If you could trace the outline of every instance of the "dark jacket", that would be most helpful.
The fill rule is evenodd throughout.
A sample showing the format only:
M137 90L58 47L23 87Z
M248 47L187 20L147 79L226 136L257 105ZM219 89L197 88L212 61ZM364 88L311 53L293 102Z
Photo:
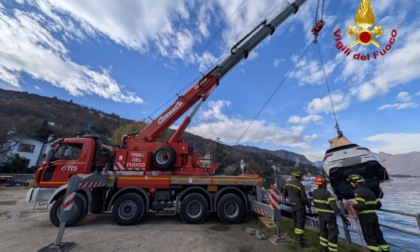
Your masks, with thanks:
M375 210L381 208L381 203L376 197L374 193L363 185L359 185L354 191L355 197L357 203L353 205L353 208L357 210L360 214L375 213Z
M338 207L335 199L325 186L321 186L316 189L312 193L314 205L318 213L330 213L332 214L343 215Z
M292 210L297 207L303 207L307 206L310 207L310 204L306 194L305 188L301 182L296 179L292 179L292 180L287 181L286 186L285 184L284 196L288 198L292 206Z

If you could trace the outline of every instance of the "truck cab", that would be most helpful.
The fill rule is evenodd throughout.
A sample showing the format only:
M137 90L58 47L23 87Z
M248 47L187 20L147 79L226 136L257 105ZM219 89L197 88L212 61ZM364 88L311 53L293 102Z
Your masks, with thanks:
M51 148L45 160L36 172L34 177L35 187L30 190L27 195L27 200L30 202L48 201L54 190L68 183L70 177L77 174L88 174L94 171L101 171L106 167L111 166L113 151L112 147L102 144L100 137L93 135L84 135L83 137L73 138L62 138L55 141L51 144Z

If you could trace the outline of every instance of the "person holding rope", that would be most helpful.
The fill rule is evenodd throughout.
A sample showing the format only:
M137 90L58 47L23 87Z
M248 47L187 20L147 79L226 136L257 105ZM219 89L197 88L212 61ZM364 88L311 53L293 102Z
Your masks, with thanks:
M336 219L336 215L338 215L342 218L343 222L350 226L350 222L344 215L340 210L337 205L336 200L332 195L327 189L327 182L323 176L319 176L315 178L314 183L319 187L314 190L312 194L315 207L317 211L319 219L320 237L320 252L334 251L338 251L338 245L337 243L339 231Z
M386 252L390 251L390 248L383 236L383 234L380 228L378 217L375 211L376 209L380 209L382 205L380 201L376 197L374 193L368 188L363 185L364 179L362 176L355 174L348 176L347 181L350 183L355 195L356 203L351 206L358 211L359 222L361 227L363 236L366 243L370 251L382 251Z
M300 182L302 178L302 172L293 172L292 175L293 179L288 181L285 186L284 192L284 196L288 198L291 205L291 209L292 217L294 225L294 231L297 240L298 246L302 248L306 247L303 237L305 224L306 220L306 208L308 208L308 212L311 213L310 205L309 201L307 197L304 185Z

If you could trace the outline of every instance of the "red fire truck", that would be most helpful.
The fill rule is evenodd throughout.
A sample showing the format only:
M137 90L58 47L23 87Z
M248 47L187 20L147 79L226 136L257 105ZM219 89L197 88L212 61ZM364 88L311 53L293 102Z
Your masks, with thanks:
M54 225L59 226L61 207L70 177L76 175L82 177L72 206L73 216L65 225L70 226L81 222L88 212L97 213L104 211L112 211L112 217L118 225L132 225L138 222L144 217L146 212L154 212L158 215L179 214L185 222L193 224L204 222L209 212L216 212L221 221L228 224L237 223L244 219L248 210L252 210L264 215L272 216L272 209L266 204L262 203L260 189L262 185L261 175L247 174L236 176L214 175L217 164L210 167L203 167L190 145L179 138L200 106L218 86L220 81L231 69L248 56L251 50L267 37L275 32L275 28L290 16L298 11L298 7L307 0L297 0L285 8L270 21L263 21L242 39L232 47L230 55L206 74L153 121L137 134L122 137L121 146L114 152L102 144L99 137L88 135L78 138L59 139L49 153L46 160L35 174L35 187L28 191L27 201L54 203L50 211L50 219ZM158 137L185 113L191 110L169 140L157 141ZM107 162L100 161L109 158Z

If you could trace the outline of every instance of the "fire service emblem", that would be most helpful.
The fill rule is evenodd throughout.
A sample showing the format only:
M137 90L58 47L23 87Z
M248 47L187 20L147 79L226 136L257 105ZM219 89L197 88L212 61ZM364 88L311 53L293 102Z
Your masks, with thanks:
M358 30L355 26L348 26L347 34L352 37L356 36L356 40L349 44L350 48L357 44L367 45L372 44L378 48L380 48L380 44L373 40L373 35L376 35L376 38L381 36L384 33L381 26L375 26L373 30L368 30L375 22L375 17L373 13L371 4L369 0L362 0L358 11L355 17L355 22L362 30Z
M354 60L368 61L372 59L376 59L380 56L384 56L390 51L396 40L397 33L397 29L392 29L388 42L382 49L380 43L374 40L374 39L384 35L384 31L382 26L374 26L373 30L371 28L376 22L375 16L373 12L372 7L370 0L361 0L360 6L355 16L355 23L357 26L348 25L347 35L354 39L356 39L346 46L342 41L342 37L340 34L340 29L337 29L334 33L336 44L336 48L344 53L344 55L348 56L352 55ZM379 51L370 52L366 53L353 53L351 48L358 44L365 46L373 45L377 48L379 48Z

